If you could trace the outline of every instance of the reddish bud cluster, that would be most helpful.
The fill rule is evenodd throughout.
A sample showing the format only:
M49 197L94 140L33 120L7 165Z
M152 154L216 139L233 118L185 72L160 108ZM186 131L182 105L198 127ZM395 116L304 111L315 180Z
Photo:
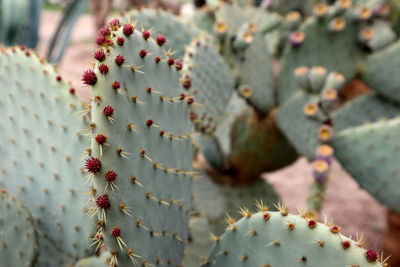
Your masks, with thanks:
M147 126L151 126L153 124L153 120L149 119L147 121L146 119L146 124Z
M164 35L158 34L156 38L156 43L160 46L161 46L166 43L167 40L165 36Z
M108 26L104 26L104 27L100 29L100 34L104 36L106 36L110 35L110 31Z
M105 180L108 182L112 182L116 180L118 176L117 177L117 173L113 170L109 170L106 174L105 176Z
M89 69L89 70L84 71L84 73L81 80L82 80L84 84L91 85L95 85L97 81L97 78L93 70Z
M101 64L98 68L101 73L103 74L107 74L109 71L109 67L105 64Z
M189 89L191 86L191 80L190 79L186 79L182 81L182 85L185 89Z
M118 37L117 40L118 45L122 46L124 44L125 40L123 37Z
M133 34L134 31L134 27L133 26L129 24L125 24L123 28L123 31L124 35L128 37Z
M351 244L349 241L343 241L342 244L343 248L346 249L350 248Z
M109 24L110 26L115 27L119 27L120 26L120 22L119 19L114 19L110 21Z
M104 44L106 41L106 39L104 35L100 34L96 39L96 44L100 46Z
M102 134L98 134L95 138L96 142L100 145L102 145L106 143L107 137Z
M366 253L366 259L370 262L374 262L378 260L378 254L375 250L371 249L369 249Z
M315 220L310 220L308 221L308 225L311 229L312 228L316 227L317 223Z
M178 70L178 71L182 69L183 65L182 66L182 62L176 62L175 65L176 70Z
M188 97L187 99L187 103L190 104L194 103L194 98L192 97Z
M105 58L106 56L103 50L101 49L97 51L94 54L94 58L100 62L102 62Z
M116 227L111 231L111 235L115 237L119 237L121 233L121 232L120 228Z
M85 167L88 172L97 174L100 170L101 166L101 163L99 159L91 157L92 158L86 159Z
M146 40L150 37L150 32L146 30L145 29L142 33L142 37Z
M125 60L125 58L121 55L117 55L115 58L115 63L119 66L123 64L124 64Z
M169 58L168 61L167 60L169 66L172 66L175 62L174 58Z
M96 199L96 205L101 209L109 209L111 207L111 203L110 202L107 194L100 196Z
M118 81L114 81L112 84L113 89L118 90L120 87L120 83Z
M109 105L107 106L103 109L103 114L107 117L111 117L113 114L114 113L114 109Z

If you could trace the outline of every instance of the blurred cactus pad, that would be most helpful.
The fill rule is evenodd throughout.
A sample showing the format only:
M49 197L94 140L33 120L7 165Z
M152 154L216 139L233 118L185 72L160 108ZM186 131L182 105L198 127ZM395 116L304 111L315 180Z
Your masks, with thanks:
M312 266L347 267L399 266L400 232L393 224L400 215L400 140L400 100L398 71L400 66L400 10L395 1L375 0L300 1L288 0L240 1L178 1L182 12L177 15L165 10L151 8L152 1L139 8L122 13L101 28L92 44L96 45L81 77L82 85L91 91L90 104L83 104L75 94L84 88L73 85L60 75L57 66L47 63L38 53L23 46L0 47L0 154L0 267L59 267L197 266L240 267ZM345 236L329 213L323 222L317 222L326 201L335 202L336 194L327 194L333 174L336 162L370 195L390 211L387 235L391 257L379 247L368 247L362 235ZM268 182L264 175L290 166L299 158L306 159L311 177L304 177L304 183L310 183L306 199L295 199L297 203L307 203L307 207L298 209L300 215L292 215L282 201L281 188ZM370 216L361 219L374 226L376 220ZM349 207L345 205L339 208L344 213ZM364 214L352 214L361 218Z

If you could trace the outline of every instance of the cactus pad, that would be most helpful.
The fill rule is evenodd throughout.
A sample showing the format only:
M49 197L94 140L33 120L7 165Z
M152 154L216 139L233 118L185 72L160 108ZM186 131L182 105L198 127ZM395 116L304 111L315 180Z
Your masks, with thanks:
M372 250L364 250L362 240L354 241L339 233L339 227L326 223L326 225L301 216L288 214L286 210L279 212L261 211L255 214L244 212L244 217L237 222L232 222L223 236L219 238L215 238L216 242L209 256L208 263L202 266L234 267L239 266L323 266L331 267L354 266L384 266L377 258L377 252Z
M358 33L364 23L361 21L354 22L354 17L351 10L347 10L342 17L331 18L327 10L325 15L321 18L311 17L302 24L299 32L293 33L286 46L281 64L281 69L279 77L278 94L279 102L282 103L287 100L298 88L293 79L290 79L292 73L300 64L309 67L316 65L324 66L329 71L337 71L343 74L347 81L354 77L361 64L365 54L358 40Z
M212 242L209 237L211 230L207 218L203 216L198 217L194 217L190 219L189 227L190 231L190 237L185 247L185 253L182 265L184 266L191 267L199 266L204 263L212 245Z
M367 123L372 123L379 120L384 119L388 119L393 118L400 115L400 106L393 102L388 101L380 96L376 94L368 94L355 99L346 103L339 109L331 113L335 132L338 132L347 128L352 127L358 126Z
M226 116L224 109L228 103L234 90L235 79L231 70L224 60L219 54L214 45L209 39L204 38L193 41L188 48L183 62L184 68L183 81L190 81L189 91L200 105L194 106L193 111L195 116L194 121L196 126L196 130L207 134L212 135L221 121L223 121Z
M371 55L367 60L365 64L365 68L363 72L363 79L365 83L378 93L397 102L400 102L400 90L398 90L398 86L400 81L400 77L397 75L397 71L400 67L400 58L397 56L400 52L400 42L397 42L382 50Z
M108 267L110 266L109 262L111 261L111 254L108 252L103 252L98 256L94 256L87 258L82 259L77 262L75 266L76 267Z
M376 199L389 208L400 213L400 193L398 189L400 186L400 171L398 161L400 154L398 139L400 132L400 119L386 120L347 129L339 133L332 141L332 145L335 151L335 156L343 166L363 188L373 195Z
M92 200L92 215L97 214L99 229L112 255L112 261L120 266L129 266L139 263L143 265L175 265L180 263L183 255L184 243L188 236L189 211L192 197L191 190L191 180L195 173L192 170L192 126L189 119L189 111L194 99L186 95L179 80L179 66L167 56L158 37L154 40L148 31L135 28L130 24L121 25L115 22L111 29L111 34L104 37L108 40L99 49L105 51L106 56L101 62L97 61L93 71L87 71L83 79L93 86L92 121L92 158L87 159L86 168L94 183L97 193ZM124 38L124 45L116 45L119 38Z
M0 191L0 266L33 266L35 262L38 253L37 248L37 234L34 227L32 215L22 202L15 197L4 191Z
M84 175L80 170L82 166L81 159L88 144L87 138L82 135L82 131L88 128L87 123L81 114L82 107L71 85L62 79L55 71L54 67L40 59L33 51L17 48L9 48L0 53L0 84L3 89L0 93L1 103L1 118L0 132L4 141L0 148L3 159L0 164L0 186L21 198L30 210L37 223L36 227L54 246L60 253L67 254L70 261L87 255L88 246L90 242L89 238L91 230L83 211L87 200L85 196ZM39 258L48 251L39 251ZM52 255L55 262L56 257Z
M280 107L276 117L276 122L278 126L300 154L310 159L314 158L315 151L318 145L318 132L322 125L322 123L317 119L311 118L304 113L305 106L309 103L313 103L314 99L302 91L299 91L291 97L288 101Z
M237 54L238 62L239 92L243 98L259 112L262 114L266 114L275 104L274 80L273 67L273 62L268 50L265 39L259 34L252 34L249 29L246 33L249 43L247 47L242 50L239 50Z

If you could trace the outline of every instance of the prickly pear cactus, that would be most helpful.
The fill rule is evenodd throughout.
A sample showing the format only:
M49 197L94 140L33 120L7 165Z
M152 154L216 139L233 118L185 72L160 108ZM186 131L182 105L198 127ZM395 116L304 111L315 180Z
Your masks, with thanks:
M242 28L242 33L236 36L236 41L242 43L242 47L238 48L236 55L238 63L238 81L239 85L238 90L242 97L261 114L266 114L275 104L274 78L273 69L273 62L268 50L266 40L258 33L252 32L251 27L252 26L244 24Z
M277 124L299 153L312 161L315 157L315 152L319 144L327 143L332 138L333 132L331 118L331 113L338 99L338 91L343 85L345 79L342 74L333 71L329 72L323 66L315 66L311 68L302 66L294 69L294 79L298 87L302 89L290 97L284 104L280 106L276 119Z
M140 10L135 10L125 15L120 19L121 23L132 23L136 22L137 27L140 31L145 26L154 30L153 34L161 34L167 37L168 41L165 45L165 50L173 53L173 56L177 58L183 57L184 53L184 47L190 44L191 40L199 34L199 30L195 27L184 22L179 18L168 12L160 10L150 9L144 9Z
M287 209L281 209L281 212L273 212L262 210L254 215L249 212L243 212L244 217L237 222L231 221L223 237L214 237L215 243L210 254L207 263L202 266L232 267L241 266L324 266L331 267L354 266L384 266L380 261L377 252L373 250L367 250L363 248L363 240L354 241L340 234L340 227L327 222L323 224L303 216L288 214Z
M393 118L400 115L400 106L396 103L392 101L389 101L379 95L372 93L360 97L346 103L341 107L333 112L332 113L332 119L334 127L335 132L338 132L347 128L352 127L358 126L367 123L372 123L382 119L388 119Z
M0 193L0 260L0 266L33 266L36 260L38 254L37 247L37 233L35 230L32 216L30 212L22 202L15 197L9 194L3 189Z
M315 155L315 151L320 141L325 139L329 140L332 136L331 128L322 124L322 122L317 119L310 118L307 114L309 106L311 110L311 106L315 107L317 101L303 91L299 91L291 97L286 103L281 106L276 117L276 122L279 127L300 154L310 159L314 159Z
M400 119L396 118L391 120L386 120L347 129L340 132L332 139L332 145L335 150L335 156L345 168L359 184L379 201L391 209L400 212L400 194L398 190L400 186L400 172L397 160L400 156L398 138L400 131Z
M209 237L211 230L207 218L204 216L197 216L190 219L189 228L190 234L187 243L185 247L185 251L184 258L182 264L183 266L192 267L199 266L204 263L206 259L212 245L212 241Z
M309 211L314 212L321 212L322 208L325 197L325 193L326 189L334 153L333 148L328 145L320 145L316 150L316 160L311 164L312 170L313 181L310 186L309 195L307 199L307 207Z
M231 70L224 60L219 54L211 40L207 38L194 39L188 48L183 61L184 69L182 76L183 86L188 90L189 94L194 96L196 101L200 103L199 105L194 105L192 110L191 117L199 134L196 138L197 142L202 149L210 164L218 169L222 170L226 168L226 164L223 153L215 136L216 129L228 116L225 109L229 102L234 90L235 79Z
M245 6L244 8L244 12L245 12L250 22L256 27L258 32L264 33L268 32L276 28L280 25L282 21L282 17L278 14L273 12L269 12L265 10L251 6Z
M359 34L362 28L366 26L367 20L371 18L371 10L366 8L362 14L359 14L358 9L351 9L347 2L351 1L338 1L337 4L329 7L325 5L319 5L315 10L315 15L307 19L302 25L299 30L291 33L284 52L281 64L281 69L278 84L278 92L279 102L282 103L288 99L298 88L292 79L288 78L300 64L309 67L316 65L324 66L329 71L337 71L343 74L346 81L352 79L360 67L366 54L359 39Z
M195 39L187 49L184 59L183 83L184 87L194 96L197 102L202 103L198 106L194 106L193 110L194 116L193 120L196 126L196 130L209 135L213 135L218 125L223 121L226 116L225 108L229 101L234 90L235 80L234 75L224 60L219 54L211 40L207 38Z
M103 252L98 256L94 256L86 258L80 260L76 263L75 267L108 267L110 266L111 258L111 254L108 252Z
M92 156L86 159L86 170L96 189L96 193L92 201L91 215L98 218L99 243L103 238L112 255L112 261L120 266L131 266L139 263L143 265L175 265L180 263L183 255L184 243L188 236L189 209L191 202L191 180L195 174L192 170L192 143L191 136L192 126L189 119L189 110L194 98L186 95L179 80L179 70L182 66L167 56L162 46L166 41L164 36L152 36L149 31L136 28L131 24L121 25L118 20L113 20L110 25L111 34L104 36L105 41L95 54L97 61L93 70L86 71L83 76L83 81L92 87L93 100L92 107Z
M61 266L88 254L89 237L91 233L91 228L84 213L87 198L83 193L88 190L84 187L84 175L80 169L82 166L81 159L88 144L83 132L88 126L83 116L81 104L75 94L75 89L59 75L51 65L46 63L36 55L33 51L20 48L9 48L2 51L0 55L0 84L2 89L0 93L1 124L0 129L1 136L4 141L0 148L3 159L0 164L0 187L21 198L31 211L42 238L48 239L42 243L50 242L54 250L66 256L62 259L51 253L53 264ZM48 251L40 249L38 261L41 267L42 259L47 257Z
M246 23L248 19L246 15L242 10L240 6L234 3L230 2L225 2L221 1L216 9L215 16L216 21L215 24L215 33L220 36L227 36L231 37L236 35L237 32L243 23Z
M384 96L397 102L400 102L400 92L398 89L399 77L396 73L396 69L400 68L400 61L398 55L400 51L400 42L397 42L382 50L371 55L366 61L362 76L365 83L378 93Z

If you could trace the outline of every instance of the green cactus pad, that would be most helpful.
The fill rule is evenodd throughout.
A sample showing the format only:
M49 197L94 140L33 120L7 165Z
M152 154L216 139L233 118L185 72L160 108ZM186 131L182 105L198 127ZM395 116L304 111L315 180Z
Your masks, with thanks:
M92 144L93 158L87 159L86 168L90 173L98 194L93 199L92 215L97 214L100 221L99 231L112 255L112 262L118 261L118 266L131 266L135 264L150 265L175 265L180 263L183 255L184 243L188 236L189 211L192 197L191 190L191 180L195 174L192 170L192 125L189 119L190 106L195 104L192 97L186 95L179 81L178 65L174 66L159 43L148 36L149 32L136 29L132 31L132 25L113 25L111 35L107 36L108 41L100 49L107 47L103 61L95 63L94 71L88 70L82 78L92 86L93 101L91 110L93 127ZM116 46L118 38L125 38L124 44ZM109 46L111 41L115 46ZM105 136L98 139L98 135Z
M215 48L213 43L208 39L203 38L199 39L195 39L188 48L183 61L184 66L183 81L190 81L189 94L193 95L198 105L194 105L192 111L194 124L200 136L197 137L198 143L211 165L223 171L226 167L224 155L214 135L218 127L228 116L228 114L225 109L234 91L235 80L232 72L228 66Z
M0 84L3 89L0 93L1 124L0 128L1 136L4 141L0 148L3 158L0 164L0 187L4 188L24 201L37 222L36 227L60 253L68 254L70 261L87 255L90 241L91 228L85 215L84 210L87 200L83 192L88 191L84 185L84 175L79 167L83 167L81 160L89 142L82 131L88 128L87 122L83 117L82 108L73 88L56 73L53 66L44 62L33 51L16 48L10 48L4 50L0 55ZM39 251L39 257L45 257L46 251ZM56 256L52 255L53 259L57 261Z
M234 267L255 266L321 266L332 267L355 266L384 266L379 261L375 259L376 251L368 251L361 247L362 241L354 241L336 232L335 226L327 225L296 215L289 215L286 210L283 215L279 212L261 211L255 214L244 212L245 217L235 223L231 224L223 236L218 239L209 256L208 263L202 266Z
M190 219L189 227L190 233L190 237L185 247L185 251L184 258L182 264L185 267L194 267L199 266L204 263L210 250L212 246L212 242L210 238L211 229L208 222L207 218L203 216L198 217L194 217Z
M217 127L226 116L225 108L229 101L234 90L235 80L232 72L224 60L219 54L212 41L206 38L195 39L188 48L183 61L184 66L183 79L191 81L189 91L191 95L194 95L195 99L199 106L194 106L193 111L195 116L194 121L197 130L210 135L214 134Z
M315 1L311 0L276 0L269 2L271 3L267 8L271 10L276 11L282 14L286 14L291 11L296 10L296 11L300 11L307 14L311 12L309 11L312 10L312 6Z
M391 27L391 24L383 21L374 21L373 26L369 27L372 31L372 35L373 35L371 39L366 41L366 45L373 51L377 51L382 49L386 47L395 41L397 38L396 34ZM366 29L368 30L367 26L364 30Z
M202 9L197 9L192 18L191 17L191 22L198 28L208 33L212 34L214 30L214 24L215 22L214 15L213 11L209 10L207 7Z
M94 256L86 258L80 260L76 263L75 267L108 267L110 266L111 256L110 252L104 252L100 254L102 255L96 256Z
M378 93L397 102L400 102L400 90L398 90L398 86L400 82L400 77L397 73L397 71L400 67L400 58L397 56L400 52L400 42L397 42L380 51L373 54L367 59L363 73L362 77L365 83Z
M202 215L206 215L208 219L212 221L217 220L223 217L226 211L226 207L227 205L226 200L219 186L213 181L210 178L205 172L202 172L200 177L194 180L192 184L192 188L194 197L193 204L193 209L198 213Z
M332 118L335 132L338 132L347 128L357 126L368 123L372 123L382 119L388 119L393 118L400 115L400 107L398 104L388 101L376 94L368 94L355 99L346 103L339 109L332 112Z
M171 52L175 52L173 55L178 58L183 57L185 46L189 45L192 39L199 34L199 30L195 27L183 22L177 17L172 14L165 11L152 9L144 9L140 10L134 10L125 15L120 19L121 23L130 23L137 22L137 29L140 30L145 26L154 30L153 35L162 34L167 37L166 52L169 48Z
M237 116L243 113L250 108L242 97L238 96L236 90L232 95L225 109L227 114L227 116L220 123L216 130L215 135L217 139L221 149L226 158L230 155L232 151L231 142L231 136L230 136L233 123L235 122Z
M302 66L312 67L317 65L324 66L328 72L333 71L337 71L341 73L345 76L346 81L351 80L357 72L361 64L365 54L362 48L358 43L358 32L365 23L359 22L355 22L351 10L347 10L341 18L333 18L327 14L320 19L313 16L306 20L300 28L300 30L304 35L304 41L295 48L289 41L286 46L281 64L281 69L278 82L278 99L280 104L286 101L298 88L295 83L294 79L290 78L293 72L297 67ZM346 26L341 30L333 33L328 29L336 19L338 29L343 25L338 22L342 19Z
M194 135L193 134L193 138L194 144L198 146L203 154L206 158L209 165L216 169L220 171L224 171L227 170L228 166L227 165L227 161L223 152L220 145L219 141L216 136L205 135L198 133Z
M376 199L389 208L400 213L400 193L398 189L400 186L400 171L398 161L400 155L400 151L398 139L400 132L400 119L392 119L359 126L342 131L333 139L331 143L335 151L335 156L343 166L363 188L373 195Z
M246 99L249 104L262 114L266 114L275 104L274 80L273 67L273 62L268 50L266 40L259 34L254 34L254 36L249 32L251 39L250 43L247 48L238 51L237 55L238 65L239 94Z
M36 262L34 266L40 267L57 266L70 266L79 259L76 256L68 254L57 248L43 233L39 232L38 239L38 249L40 253L37 258Z
M38 253L37 248L37 234L34 227L32 215L22 202L13 196L4 191L0 191L0 266L33 266L35 262Z
M270 31L274 29L280 25L282 21L282 17L278 14L273 12L269 12L264 10L260 8L256 8L252 6L244 6L244 11L249 19L249 22L256 26L257 30L262 33L265 33Z
M242 7L236 4L227 2L223 2L221 1L216 9L215 16L216 20L216 24L225 24L226 26L226 34L231 37L235 35L241 26L241 25L245 23L248 19L245 13L243 12Z
M318 119L309 117L304 114L304 106L308 103L313 102L313 98L302 91L299 91L295 94L279 108L276 118L276 123L283 133L296 149L298 153L306 157L310 160L314 158L316 149L319 143L318 136L318 132L322 124Z

